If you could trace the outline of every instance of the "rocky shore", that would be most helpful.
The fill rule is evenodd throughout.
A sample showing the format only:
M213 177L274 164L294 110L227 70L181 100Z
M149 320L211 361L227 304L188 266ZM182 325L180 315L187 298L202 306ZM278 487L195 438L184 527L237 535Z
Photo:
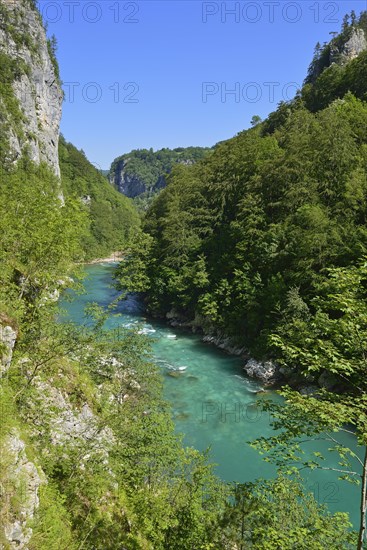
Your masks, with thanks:
M339 392L341 385L340 380L326 371L316 377L309 374L307 376L295 370L279 366L275 361L268 358L260 361L256 360L250 356L248 350L244 347L240 347L234 343L232 339L226 335L215 330L213 326L210 326L206 320L200 316L196 316L193 320L186 318L180 313L175 310L172 310L166 314L165 319L170 326L186 329L195 333L201 333L203 342L214 345L232 355L238 356L242 358L244 362L243 369L246 375L261 382L264 387L280 387L286 384L299 391L303 394L312 394L316 392L321 388L331 391Z
M225 334L221 334L212 327L200 316L196 316L194 320L190 320L183 317L177 310L172 310L165 315L166 320L170 326L177 327L189 330L195 333L203 333L202 341L213 345L232 355L241 357L244 361L244 370L247 375L260 381L265 386L270 387L279 385L285 378L278 365L274 362L269 360L263 361L258 361L250 357L248 350L244 347L240 347L234 343L232 339Z
M116 251L118 252L111 253L108 257L95 259L87 262L87 265L90 265L104 263L114 263L122 261L124 257L120 251Z

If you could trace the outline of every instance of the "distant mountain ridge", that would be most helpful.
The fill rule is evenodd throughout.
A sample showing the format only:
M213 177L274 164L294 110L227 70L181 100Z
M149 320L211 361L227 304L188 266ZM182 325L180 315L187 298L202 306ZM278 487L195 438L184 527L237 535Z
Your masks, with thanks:
M115 159L112 163L109 176L110 182L123 194L131 198L135 198L142 195L151 196L166 185L165 175L169 173L175 164L181 164L188 165L193 164L210 154L211 148L193 147L184 148L181 147L173 149L165 148L154 152L153 149L142 149L134 150Z

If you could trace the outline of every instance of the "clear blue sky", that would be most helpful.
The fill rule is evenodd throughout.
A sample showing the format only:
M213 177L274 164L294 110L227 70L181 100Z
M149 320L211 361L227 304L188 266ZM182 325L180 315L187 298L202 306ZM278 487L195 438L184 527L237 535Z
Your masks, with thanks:
M290 99L304 79L317 41L324 42L330 39L330 32L339 31L344 14L354 9L358 13L367 8L367 0L329 1L302 0L293 2L281 0L248 1L152 0L137 1L113 0L90 1L86 0L40 0L39 7L48 26L48 33L57 35L58 55L65 92L61 129L66 139L85 151L89 159L102 168L108 168L115 157L136 148L158 148L196 145L210 146L248 127L254 114L264 117L283 99Z

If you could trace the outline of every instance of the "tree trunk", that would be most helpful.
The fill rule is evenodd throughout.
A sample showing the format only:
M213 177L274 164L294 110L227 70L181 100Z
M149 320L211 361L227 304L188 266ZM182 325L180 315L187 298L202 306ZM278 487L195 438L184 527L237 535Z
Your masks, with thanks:
M366 519L367 497L367 447L366 445L363 465L362 482L361 494L360 515L360 525L357 550L363 550L364 541L365 537L366 525Z

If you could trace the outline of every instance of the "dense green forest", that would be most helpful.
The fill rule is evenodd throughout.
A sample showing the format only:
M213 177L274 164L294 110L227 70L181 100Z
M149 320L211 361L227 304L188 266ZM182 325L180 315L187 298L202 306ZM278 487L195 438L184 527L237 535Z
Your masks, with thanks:
M14 63L8 53L1 51L0 78L0 338L1 342L0 381L0 545L6 549L22 544L32 550L122 549L135 550L334 549L355 547L356 541L345 514L331 515L308 494L286 461L296 458L290 449L301 432L313 436L352 421L357 427L361 444L365 444L366 405L360 394L365 393L366 275L363 260L366 243L366 138L367 106L351 93L312 113L302 97L280 108L263 123L218 146L206 159L189 167L179 162L168 178L168 186L153 203L144 222L144 232L138 229L138 217L128 200L117 193L77 148L60 139L61 181L45 162L31 162L26 144L16 162L10 155L10 140L18 131L25 143L27 123L11 84L32 68ZM151 309L163 313L173 307L206 326L226 331L256 354L277 353L288 369L300 364L309 372L326 368L353 385L354 391L297 401L288 393L290 416L278 409L285 429L270 442L261 439L255 444L286 466L275 480L228 486L215 477L207 456L183 446L173 427L168 406L162 398L162 378L153 363L148 339L128 328L117 335L105 329L105 319L112 312L90 305L83 328L61 321L57 293L67 287L78 290L81 275L76 264L126 245L127 240L135 242L119 274L122 287L146 291ZM2 4L0 23L8 28L11 18ZM19 49L35 45L18 37ZM9 344L8 334L14 334L14 350ZM35 2L29 1L26 8L35 10Z
M108 181L87 159L84 153L78 150L61 136L59 146L59 156L63 190L66 197L77 199L81 202L89 222L89 228L83 237L82 244L86 260L105 256L114 251L122 250L125 244L136 231L140 222L139 217L131 201L116 191Z
M361 259L366 251L366 136L367 108L363 102L349 94L316 114L309 112L300 99L292 105L286 121L271 134L264 134L262 125L239 134L236 138L220 145L209 159L192 167L181 166L174 170L168 180L168 186L155 201L145 218L145 228L151 239L151 249L144 259L144 268L148 276L148 303L153 311L164 313L174 308L191 319L200 314L205 328L213 326L228 333L240 344L246 344L252 353L262 356L269 351L268 336L286 322L292 323L292 315L307 310L326 267L348 265Z

